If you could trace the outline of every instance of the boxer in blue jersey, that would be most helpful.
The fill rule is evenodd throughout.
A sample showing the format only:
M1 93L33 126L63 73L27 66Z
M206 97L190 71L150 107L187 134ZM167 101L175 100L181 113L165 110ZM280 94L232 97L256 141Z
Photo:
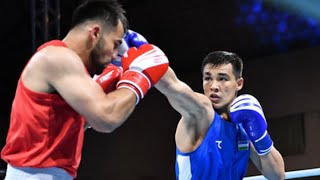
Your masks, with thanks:
M203 84L204 94L194 92L190 87L177 78L171 67L155 86L158 90L166 96L169 102L174 109L181 114L181 118L178 124L175 135L176 145L176 179L181 180L241 180L246 174L249 158L251 159L257 168L268 179L284 179L285 175L283 158L274 146L272 140L267 131L267 123L260 104L257 99L250 95L242 95L237 97L237 93L242 89L244 81L242 75L243 63L240 57L234 53L222 51L215 51L208 54L203 61L202 66Z

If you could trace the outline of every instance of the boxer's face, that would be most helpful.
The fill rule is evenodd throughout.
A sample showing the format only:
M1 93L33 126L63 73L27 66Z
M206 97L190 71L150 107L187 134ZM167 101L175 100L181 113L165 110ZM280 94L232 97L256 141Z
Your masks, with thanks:
M119 46L122 42L122 38L124 34L122 22L121 24L120 20L117 26L113 31L109 32L102 32L100 38L98 38L97 42L90 55L91 58L93 63L96 67L97 71L96 74L97 74L101 73L104 68L114 59L117 57L118 49Z
M242 88L243 84L243 80L242 78L236 79L236 78L233 72L233 68L231 64L224 64L217 66L212 66L211 64L207 64L204 68L203 73L203 84L204 94L208 97L209 97L212 103L214 109L215 109L219 112L227 111L229 104L232 102L236 95L237 91L238 91Z

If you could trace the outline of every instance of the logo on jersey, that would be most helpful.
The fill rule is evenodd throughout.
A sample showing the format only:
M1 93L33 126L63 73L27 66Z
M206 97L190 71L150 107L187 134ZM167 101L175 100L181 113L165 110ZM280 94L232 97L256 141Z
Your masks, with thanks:
M221 145L222 141L221 140L217 140L214 142L216 142L219 149L222 149Z

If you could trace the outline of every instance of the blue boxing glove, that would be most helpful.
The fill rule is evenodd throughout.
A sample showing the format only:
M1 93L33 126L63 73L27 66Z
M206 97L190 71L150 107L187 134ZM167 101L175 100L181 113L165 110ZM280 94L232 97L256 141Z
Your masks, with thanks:
M122 40L122 42L120 46L118 48L118 54L116 59L112 61L112 65L113 64L117 66L121 66L121 59L124 53L126 53L130 47L134 47L139 48L141 45L146 44L149 42L140 34L134 31L130 30L128 30L125 34Z
M268 154L271 150L273 146L273 142L270 136L267 131L267 123L261 106L257 99L251 95L245 94L246 95L241 95L234 99L231 105L230 110L230 116L232 122L238 124L242 123L242 125L247 134L254 146L257 152L260 156Z

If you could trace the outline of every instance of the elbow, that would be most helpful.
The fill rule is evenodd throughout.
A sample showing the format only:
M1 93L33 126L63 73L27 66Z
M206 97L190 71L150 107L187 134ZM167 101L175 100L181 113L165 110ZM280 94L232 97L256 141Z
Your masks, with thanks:
M110 133L117 129L120 125L120 124L116 122L118 121L112 121L108 120L110 121L104 123L101 127L99 131L99 132L106 133Z
M275 172L275 173L271 175L272 174L268 175L263 174L263 175L266 179L275 180L284 180L285 178L285 172Z
M120 111L119 108L114 107L114 105L110 105L106 106L100 105L101 106L95 108L95 112L90 114L90 117L86 118L91 120L89 122L93 129L94 129L99 132L106 133L110 133L117 129L126 119L127 118L127 114Z
M271 174L273 175L269 174L269 176L264 176L268 179L277 180L284 180L286 175L285 176L285 172L284 169L280 169L281 168L277 169L274 169L273 173Z
M120 126L120 120L108 118L105 118L105 119L98 121L101 123L97 123L93 125L92 124L92 128L98 132L105 133L110 133L112 132Z
M284 180L286 175L285 176L285 171L283 170L284 171L280 171L278 174L278 179L283 180Z
M274 173L274 178L271 179L280 180L284 180L285 178L285 172L284 171L281 171L277 172L275 175Z
M110 133L112 132L117 128L113 126L108 124L109 125L102 125L96 126L92 126L92 128L98 132L105 133Z

